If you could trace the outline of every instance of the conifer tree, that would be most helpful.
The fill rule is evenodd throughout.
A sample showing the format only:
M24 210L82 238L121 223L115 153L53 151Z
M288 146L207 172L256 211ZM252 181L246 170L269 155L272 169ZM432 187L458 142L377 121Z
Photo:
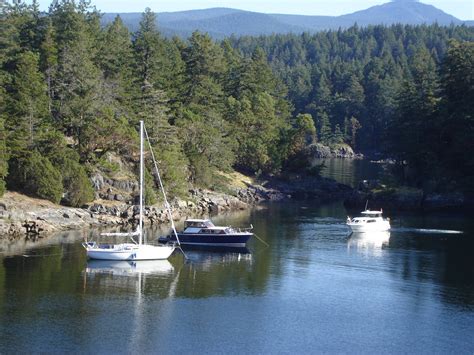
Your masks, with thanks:
M332 139L332 132L329 120L329 118L326 112L322 112L319 116L318 118L319 124L320 139L321 143L325 145L329 145L331 143Z
M6 140L6 133L4 127L4 120L2 116L0 116L0 198L4 194L6 187L5 179L8 173L7 153Z
M102 104L102 85L100 73L94 62L96 56L95 35L93 30L90 26L89 16L86 12L87 4L82 1L78 3L66 1L59 3L54 3L50 9L52 21L55 28L56 40L58 48L58 70L55 78L54 89L56 96L54 114L55 118L64 128L67 134L77 140L79 148L84 146L83 137L84 129L94 118L95 113L99 111ZM82 155L86 155L90 152L81 152ZM94 20L91 24L95 25Z
M10 132L9 140L12 157L18 157L28 153L34 145L38 129L47 115L48 102L47 93L47 88L42 75L39 71L39 56L31 52L24 52L19 57L17 61L17 67L13 77L9 102L7 108L9 113L7 123L8 128Z
M131 76L131 67L133 56L131 37L131 35L119 16L117 15L113 22L106 27L103 32L101 37L101 47L98 53L98 57L99 65L103 72L104 78L113 82L117 82L123 89L126 84L120 81L126 80L130 80Z
M143 83L151 84L153 85L160 69L160 65L161 59L160 55L162 52L162 41L156 26L156 15L152 12L150 8L146 8L139 25L139 29L135 35L133 44L136 58L136 70L139 82L137 83L140 85L144 85Z
M54 75L56 74L58 62L58 52L55 40L55 31L50 19L48 18L45 20L47 21L43 40L40 46L40 67L46 78L48 98L48 111L51 116L53 112L53 101L55 97L54 90L53 91Z
M442 64L441 75L441 116L439 124L442 132L440 136L441 144L440 154L445 165L450 172L457 180L461 181L466 190L472 193L474 189L473 177L474 165L474 159L471 154L465 154L472 146L474 134L474 42L465 42L451 41L447 54Z

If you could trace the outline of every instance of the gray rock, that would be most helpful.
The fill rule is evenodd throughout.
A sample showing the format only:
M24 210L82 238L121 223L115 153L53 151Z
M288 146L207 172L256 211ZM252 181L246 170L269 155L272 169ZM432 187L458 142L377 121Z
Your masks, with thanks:
M315 144L310 145L308 149L309 149L310 156L314 158L327 158L331 157L331 152L330 148L319 143L315 143Z
M97 173L92 176L91 177L90 179L94 188L96 191L101 190L104 186L104 178L101 174Z

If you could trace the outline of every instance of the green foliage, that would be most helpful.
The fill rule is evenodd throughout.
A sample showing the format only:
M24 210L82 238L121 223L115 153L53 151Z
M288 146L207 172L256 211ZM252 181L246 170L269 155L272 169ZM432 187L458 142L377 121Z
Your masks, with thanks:
M431 143L436 141L437 130L436 125L436 115L438 101L436 94L438 86L434 64L428 52L421 49L413 60L413 79L404 82L398 95L398 106L390 126L392 133L389 137L392 153L396 155L399 161L408 161L410 165L410 176L400 176L403 182L420 186L429 176L432 172L432 165L435 161L435 155Z
M48 158L44 157L36 151L32 151L28 156L13 161L13 168L8 178L8 186L18 190L20 188L27 193L37 197L47 199L55 203L59 203L62 197L63 189L62 177L60 171L54 167Z
M288 149L288 158L285 167L286 170L303 171L307 169L310 165L308 150L308 147L312 144L316 142L316 130L312 116L308 114L299 114L292 123L292 127L289 133L288 141L290 142Z
M50 9L50 14L55 33L55 37L58 54L58 64L53 76L52 89L55 94L52 110L55 120L59 121L68 135L81 142L83 129L89 125L104 104L102 87L103 85L101 73L96 62L96 51L98 47L96 32L96 14L94 10L90 13L86 2L78 2L65 1L53 3Z
M65 192L63 202L68 205L76 207L80 207L86 203L94 200L94 192L84 166L80 165L78 153L66 145L64 137L61 133L53 130L49 130L40 136L38 145L42 155L50 160L54 167L61 172L62 178L62 183Z
M339 124L336 124L333 135L331 140L331 144L334 145L340 144L344 142L344 136L340 128Z
M136 151L137 143L135 139L137 136L135 129L129 125L127 121L123 118L119 119L112 117L113 111L109 108L103 108L102 113L93 118L90 123L82 129L80 137L81 137L80 143L77 147L83 161L88 161L93 162L110 151L115 151L124 156L130 157L133 151Z
M64 200L69 205L75 207L80 207L94 199L95 194L84 167L80 165L76 160L66 159L61 166L63 178L63 182L66 192Z
M13 157L20 157L27 153L34 145L37 133L46 118L48 103L46 86L44 82L44 78L39 71L39 55L28 51L18 55L16 62L16 69L13 73L12 82L8 89L6 109L7 113L7 127L10 133L8 138L10 151Z
M231 43L235 49L241 51L246 58L251 58L257 49L263 50L275 75L288 86L288 96L294 108L294 115L301 113L309 113L315 118L321 140L325 144L331 141L328 127L335 128L337 123L342 129L346 120L356 117L361 127L357 129L357 145L360 150L380 150L385 144L386 135L390 135L388 124L396 108L397 93L404 81L414 79L421 57L430 67L431 73L436 76L436 66L445 56L449 38L461 39L470 42L474 42L474 28L466 26L441 27L437 25L427 26L394 25L392 26L373 26L362 28L355 26L346 30L332 31L325 31L313 34L278 34L269 36L232 38ZM322 124L325 118L326 114L330 125Z
M3 117L0 116L0 197L3 196L6 187L5 180L8 173L8 165L7 161L8 161L7 157L5 133L4 126L4 122Z
M172 196L183 196L187 193L188 175L188 166L189 164L187 158L181 149L179 144L159 144L158 147L159 151L155 148L155 155L157 158L161 176L165 183L166 193Z
M333 137L330 125L329 118L326 112L322 112L318 118L319 122L320 140L324 145L330 145Z
M196 154L191 156L190 160L191 166L190 164L192 182L196 185L209 188L212 184L212 172L208 161L205 156Z
M120 170L120 166L118 163L109 161L106 157L107 156L103 156L98 160L97 164L101 170L106 172L107 173L116 173Z
M233 38L216 44L208 35L196 32L186 41L163 38L156 25L156 15L149 9L145 10L138 30L131 35L119 17L106 27L100 27L100 16L88 1L54 1L47 13L40 13L36 6L17 2L4 6L0 26L0 111L3 117L0 126L0 194L5 177L9 187L58 201L59 190L65 194L64 202L78 207L94 197L86 172L98 165L111 171L117 170L102 159L109 151L131 162L137 160L137 122L144 119L167 191L173 196L186 193L189 183L212 188L219 185L218 171L229 171L235 168L254 174L276 174L285 169L296 171L308 169L308 147L317 140L325 145L347 143L362 149L389 148L419 176L410 183L423 184L432 170L466 186L471 180L474 161L463 154L472 140L472 43L453 42L447 51L448 38L474 42L474 29L464 26L377 26L299 35L290 34L253 38ZM153 201L153 184L147 176L147 202ZM435 170L437 160L444 168ZM45 180L59 182L47 186ZM441 62L441 78L437 71Z
M153 177L148 170L145 167L144 172L144 176L145 184L144 188L145 200L145 204L148 205L152 205L156 203L157 201L157 197L156 193L154 189L155 185Z
M348 122L350 125L351 138L350 140L352 147L356 148L356 143L357 131L362 128L359 121L354 117L351 117L350 121Z
M384 153L397 160L397 178L404 183L428 189L441 189L443 185L474 190L474 160L466 154L474 137L472 116L474 99L472 89L474 27L411 26L395 25L390 27L374 26L363 28L354 27L346 30L321 32L313 35L277 35L254 38L249 37L233 38L231 43L236 50L240 50L246 58L251 58L257 48L263 49L275 74L287 84L290 98L295 110L293 114L310 113L315 119L320 142L327 145L345 142L359 149Z
M474 42L464 42L452 41L442 64L441 77L441 94L439 126L442 130L440 135L441 145L439 152L444 164L455 177L470 192L474 191L474 158L471 154L467 154L472 146L474 135Z

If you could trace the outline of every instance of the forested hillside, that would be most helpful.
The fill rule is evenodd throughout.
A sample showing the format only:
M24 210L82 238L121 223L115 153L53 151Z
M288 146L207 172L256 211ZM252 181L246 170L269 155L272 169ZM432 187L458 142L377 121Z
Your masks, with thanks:
M416 25L429 24L436 24L448 26L453 24L458 25L469 22L460 20L431 5L425 4L416 0L391 0L384 4L375 6L359 11L339 16L328 16L273 14L247 11L229 8L214 8L173 12L157 13L158 27L165 36L178 36L182 38L187 38L195 31L205 32L215 39L223 39L232 35L237 36L247 35L251 36L294 33L292 34L300 34L304 32L313 33L326 30L346 29L357 23L359 26L403 24ZM132 31L137 30L140 17L140 13L105 13L102 18L102 24L108 24L119 14L125 25ZM298 11L298 4L293 7Z
M404 26L359 28L308 35L282 35L236 38L215 43L208 35L195 32L187 41L164 38L157 29L155 14L146 9L136 32L130 33L119 17L105 27L100 26L100 14L83 1L75 2L65 0L53 3L48 13L41 14L36 5L15 4L2 7L0 27L0 194L7 188L79 207L95 197L89 178L94 172L118 169L106 157L110 152L132 163L137 161L137 123L145 120L168 189L172 195L184 194L191 185L212 188L223 184L217 172L237 169L253 174L277 174L283 171L311 172L311 147L318 141L328 145L347 143L359 150L385 151L388 156L399 158L401 169L400 179L413 184L425 184L434 174L457 187L470 185L474 159L465 154L473 139L473 29L468 27ZM152 201L153 178L150 165L147 174L148 202ZM412 178L405 174L407 165L415 171Z
M130 33L119 18L104 28L100 27L100 15L84 2L61 1L53 4L48 14L41 14L35 6L16 4L3 9L1 25L1 126L1 182L5 180L8 189L19 190L59 202L65 191L66 203L80 205L94 198L88 177L95 169L106 166L105 153L113 151L129 160L136 160L136 128L139 120L144 120L151 136L168 187L174 195L187 191L188 184L207 187L215 186L215 172L239 167L251 173L278 172L291 149L289 138L298 134L297 124L291 125L290 109L284 85L274 77L263 52L258 49L245 59L226 42L215 43L205 34L195 33L186 41L164 39L156 29L154 14L148 10L144 13L137 32Z
M396 158L401 165L398 172L402 182L423 185L432 178L448 182L455 176L457 182L463 179L463 185L473 180L473 160L469 153L470 142L474 139L474 90L474 28L463 26L440 27L436 25L428 26L408 26L396 25L390 27L376 26L365 28L353 27L344 31L329 31L311 35L280 35L236 38L232 40L233 46L248 56L257 48L264 50L274 72L286 85L289 91L288 97L294 109L294 114L303 113L311 114L315 122L320 141L325 144L345 142L351 144L353 148L367 152L383 153L389 157Z

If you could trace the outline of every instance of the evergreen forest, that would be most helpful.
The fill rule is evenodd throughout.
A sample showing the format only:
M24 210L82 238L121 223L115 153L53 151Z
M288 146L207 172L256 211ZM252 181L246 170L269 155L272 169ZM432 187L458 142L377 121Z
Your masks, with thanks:
M132 34L118 17L105 27L101 25L101 14L87 1L54 1L47 13L40 12L37 3L2 3L0 27L0 196L7 189L21 192L78 207L95 199L90 177L96 169L112 169L104 158L110 152L132 161L137 161L138 122L144 119L168 190L172 196L184 195L190 186L217 189L221 183L219 172L237 170L257 176L315 172L311 165L311 147L318 145L349 145L355 150L395 159L393 173L398 183L433 189L473 190L474 158L469 152L474 136L474 28L465 26L376 26L310 34L231 38L216 42L206 34L195 32L186 40L165 37L160 33L155 14L147 8L143 14L137 31ZM154 189L151 164L147 173L147 190Z

